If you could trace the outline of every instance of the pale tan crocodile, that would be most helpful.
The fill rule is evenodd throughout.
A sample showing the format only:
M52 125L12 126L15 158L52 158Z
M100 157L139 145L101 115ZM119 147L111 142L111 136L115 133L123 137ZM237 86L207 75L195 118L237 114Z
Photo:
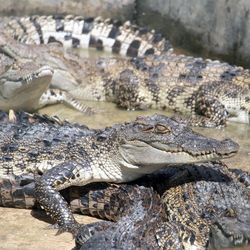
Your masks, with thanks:
M39 101L39 105L30 101L26 101L30 104L25 107L19 106L27 110L32 111L42 106L60 101L65 101L78 110L91 113L93 111L78 102L67 91L76 88L81 83L85 73L84 66L79 58L71 53L65 51L62 46L57 43L50 42L61 41L57 37L49 36L47 41L44 41L46 35L39 34L41 39L39 43L50 43L47 45L42 45L26 44L18 42L5 35L10 31L7 27L11 27L15 21L11 21L2 29L5 33L1 33L0 41L1 51L17 61L26 62L34 61L38 64L44 65L48 65L54 69L54 74L51 83L51 88L58 88L63 91L50 90L43 94ZM95 46L100 49L99 45L105 40L109 44L113 43L112 52L134 56L138 54L142 55L151 53L160 54L162 50L167 50L171 49L167 41L160 36L151 32L146 29L141 29L139 33L135 31L138 27L130 26L127 21L122 27L118 22L111 24L109 20L104 21L99 18L94 19L94 23L92 19L85 20L85 30L81 38L81 46ZM58 31L62 31L62 24L66 27L67 19L70 23L73 18L68 16L65 19L48 17L39 17L43 24L47 31L53 33L54 28ZM41 31L39 27L40 24L36 23L35 17L25 19L27 23L23 26L21 21L17 20L17 22L24 30L29 19L31 25ZM67 47L69 32L64 34L56 33L62 38L64 47ZM18 109L19 107L15 105L0 105L3 110L10 108ZM80 17L74 18L74 26L78 26L83 22ZM142 47L137 48L138 44L132 38L140 39ZM70 46L76 46L78 39L74 37ZM100 27L103 34L98 34L95 40L94 35ZM51 23L56 22L57 27L51 28ZM36 43L25 39L21 42L30 43ZM15 96L18 101L24 97ZM32 27L31 26L30 34L32 34ZM106 31L110 31L109 35ZM31 91L31 84L29 86Z
M23 44L0 32L0 60L1 64L0 69L0 108L5 111L12 109L17 110L22 109L28 111L33 111L48 104L53 104L59 102L64 102L70 105L74 108L82 112L92 113L93 112L90 108L79 102L70 94L66 91L55 89L48 89L52 82L70 82L76 84L76 77L72 76L74 67L70 67L70 55L62 50L61 46L57 44L39 45L29 45ZM66 54L69 59L65 59ZM77 62L77 57L75 57L75 62ZM67 69L72 69L71 72Z
M166 40L152 32L126 23L122 26L108 19L104 21L99 18L88 18L68 16L64 17L50 16L34 16L14 19L4 25L5 32L22 42L41 44L57 41L65 47L92 47L135 57L133 59L125 58L116 58L96 60L85 59L80 64L84 67L77 74L80 78L78 85L66 84L61 81L55 86L60 89L69 91L74 97L98 101L111 101L116 103L121 107L129 109L150 108L170 109L175 111L192 115L192 120L190 124L204 126L218 126L225 125L227 119L238 122L249 123L250 101L250 70L215 61L173 54L171 48ZM140 56L153 54L153 57L140 58Z

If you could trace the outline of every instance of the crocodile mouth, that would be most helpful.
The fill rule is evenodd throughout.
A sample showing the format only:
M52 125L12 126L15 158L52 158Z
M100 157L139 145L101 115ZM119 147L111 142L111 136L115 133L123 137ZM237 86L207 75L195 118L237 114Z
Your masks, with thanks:
M20 73L23 75L18 76L18 72L12 71L5 73L5 76L2 76L3 88L0 93L0 97L1 109L7 111L11 108L15 110L20 109L24 109L28 111L33 111L39 107L39 101L41 96L48 88L51 82L53 74L53 69L48 66L43 66L35 70L30 73L29 69L29 74L25 74L25 72ZM10 73L10 75L7 74Z
M27 85L31 84L33 80L40 78L48 77L52 77L53 73L53 69L51 67L47 66L42 66L42 67L35 71L25 76L20 78L21 79L16 79L16 82L20 81L22 84L23 85Z
M159 143L151 143L150 145L155 148L172 154L177 154L182 155L186 154L193 157L197 158L206 159L211 160L209 159L214 159L215 157L224 158L232 157L233 156L238 152L239 146L238 144L229 139L226 139L227 141L230 140L231 147L225 148L221 148L219 149L213 148L205 150L198 150L198 151L190 149L190 150L184 148L180 146L181 147L176 147L172 148L165 144ZM196 145L193 145L194 148L196 148ZM223 143L223 142L224 141L220 142Z
M14 79L9 81L11 81L16 82L14 83L20 82L21 84L12 94L10 97L12 98L18 94L19 94L25 90L29 89L33 92L31 93L39 92L38 96L41 96L44 91L49 87L51 79L53 75L53 70L51 67L47 66L42 66L42 67L35 71L27 75L14 80Z
M52 68L48 66L43 66L39 68L38 68L30 73L25 74L25 72L21 73L22 75L18 76L18 70L15 71L11 70L10 72L6 72L2 77L2 82L4 82L4 88L2 91L2 95L5 99L9 99L15 97L22 92L28 88L34 92L36 92L38 88L41 92L40 96L42 93L49 85L54 72ZM26 67L28 66L26 65L27 66L23 68L24 71L28 71Z
M158 142L131 141L128 141L120 147L120 152L124 161L134 167L139 166L163 167L169 164L173 164L196 163L210 161L234 156L237 152L239 148L238 144L229 139L221 141L212 141L213 143L217 142L217 148L216 145L208 147L205 145L192 145L191 141L187 150L187 144L178 147Z

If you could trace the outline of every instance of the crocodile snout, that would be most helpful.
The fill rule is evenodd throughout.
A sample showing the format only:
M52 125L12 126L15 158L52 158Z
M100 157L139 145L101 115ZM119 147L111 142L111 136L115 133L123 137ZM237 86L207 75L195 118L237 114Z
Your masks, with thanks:
M228 156L226 155L231 155L237 153L237 152L239 149L239 144L228 138L223 140L222 140L220 144L218 145L216 149L217 153L223 156L223 155Z

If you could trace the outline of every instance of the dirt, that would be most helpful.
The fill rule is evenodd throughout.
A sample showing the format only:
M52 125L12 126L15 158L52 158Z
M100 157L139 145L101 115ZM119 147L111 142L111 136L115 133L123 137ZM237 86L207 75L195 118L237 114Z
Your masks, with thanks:
M48 217L41 211L10 208L4 208L0 207L0 249L5 250L35 250L47 250L66 249L68 250L74 248L74 241L70 233L63 233L57 236L55 236L57 229L44 229L50 225L51 225L51 221L48 221ZM75 217L79 223L90 223L98 221L98 219L86 216L78 215L76 213Z

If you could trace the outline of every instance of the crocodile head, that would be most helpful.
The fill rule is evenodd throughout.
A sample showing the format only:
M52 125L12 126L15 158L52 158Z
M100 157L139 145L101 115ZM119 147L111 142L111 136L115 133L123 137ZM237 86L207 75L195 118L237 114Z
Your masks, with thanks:
M52 68L54 72L53 76L51 80L51 86L65 90L69 90L76 87L82 78L82 74L84 73L84 65L82 65L83 61L72 52L64 50L61 44L57 43L42 44L38 45L34 44L27 44L19 42L14 39L6 34L0 31L0 52L6 55L10 58L14 60L19 62L26 63L30 62L31 64L46 65Z
M2 110L7 111L10 109L18 110L16 109L24 109L28 111L33 111L39 107L38 103L41 96L47 89L49 87L53 74L53 69L48 66L41 66L30 62L24 63L12 61L9 60L9 64L1 67L0 82L0 105ZM0 61L4 61L7 57L1 53L0 57Z
M138 118L133 122L123 126L118 134L119 148L119 164L130 171L141 173L149 173L154 171L169 164L177 164L203 162L229 157L234 155L239 150L239 145L230 139L226 139L221 141L207 137L195 132L190 128L181 123L177 122L174 118L169 118L163 115L156 114L150 117Z

